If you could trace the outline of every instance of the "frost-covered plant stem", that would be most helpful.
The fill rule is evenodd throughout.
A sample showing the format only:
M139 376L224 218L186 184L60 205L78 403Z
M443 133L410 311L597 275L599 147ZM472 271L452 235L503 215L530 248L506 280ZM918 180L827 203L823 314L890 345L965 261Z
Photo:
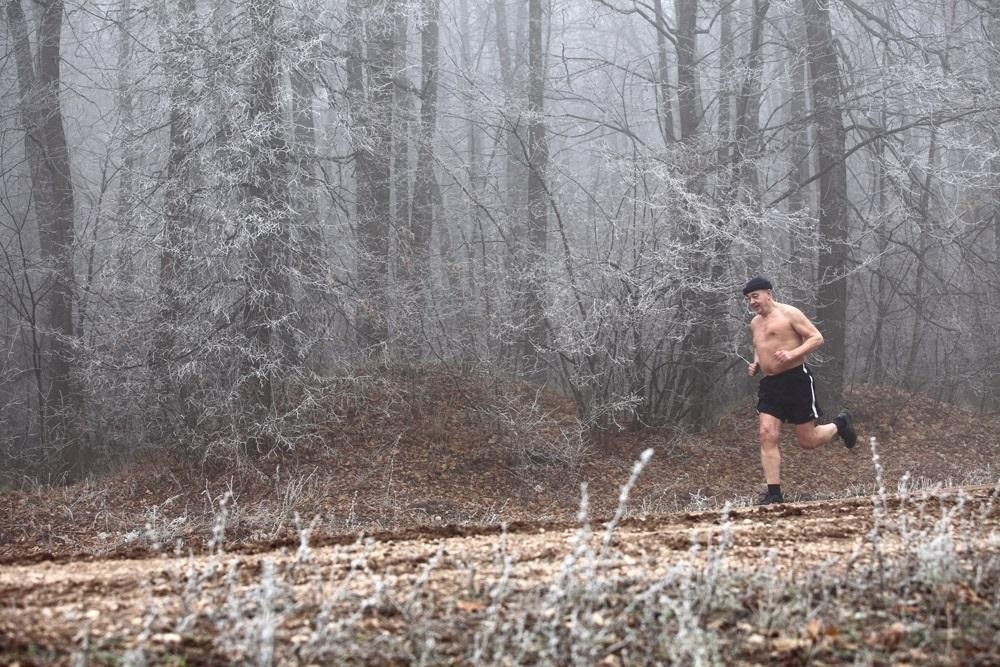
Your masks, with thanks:
M876 494L872 497L874 526L869 534L869 541L872 546L876 562L880 588L885 589L885 564L883 554L882 542L887 514L887 497L884 483L883 470L880 459L876 437L872 436L870 440L871 455L876 477Z

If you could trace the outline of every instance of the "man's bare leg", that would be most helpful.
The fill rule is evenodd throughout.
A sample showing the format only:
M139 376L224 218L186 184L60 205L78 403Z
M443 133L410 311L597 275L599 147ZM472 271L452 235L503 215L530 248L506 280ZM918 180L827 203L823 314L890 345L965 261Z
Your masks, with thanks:
M837 426L832 423L822 425L818 425L814 422L809 422L796 425L795 430L796 435L799 445L806 449L814 449L833 440L838 434Z
M771 414L759 413L760 423L759 428L761 455L761 461L767 485L775 485L780 484L780 476L781 458L779 446L781 430L781 420Z

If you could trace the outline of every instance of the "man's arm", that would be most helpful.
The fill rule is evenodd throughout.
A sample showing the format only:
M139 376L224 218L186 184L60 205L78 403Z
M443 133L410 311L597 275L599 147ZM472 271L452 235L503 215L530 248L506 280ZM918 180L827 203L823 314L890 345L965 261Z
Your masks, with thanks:
M757 348L755 344L753 344L753 361L748 366L748 376L754 376L760 369L759 358ZM754 333L753 322L752 320L750 328L751 330L751 338L753 338ZM757 321L755 316L754 321Z
M823 345L824 338L815 325L797 308L789 307L789 319L793 329L802 341L800 345L790 350L778 350L775 355L780 361L785 362L802 359Z

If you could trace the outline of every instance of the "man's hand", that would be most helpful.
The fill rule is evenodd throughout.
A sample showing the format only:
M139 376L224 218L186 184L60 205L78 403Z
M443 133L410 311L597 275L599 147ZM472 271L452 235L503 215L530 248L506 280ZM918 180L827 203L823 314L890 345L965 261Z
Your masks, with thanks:
M758 371L760 367L758 362L755 361L749 364L747 368L749 376L755 376Z
M791 361L794 359L794 355L790 352L785 350L779 350L775 352L776 359L781 363L786 363Z

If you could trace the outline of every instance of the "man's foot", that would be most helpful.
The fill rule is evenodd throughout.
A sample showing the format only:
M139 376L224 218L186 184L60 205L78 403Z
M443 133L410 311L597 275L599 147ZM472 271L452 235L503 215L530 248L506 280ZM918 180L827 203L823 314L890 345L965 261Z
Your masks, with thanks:
M837 428L838 435L843 441L845 445L848 449L852 449L855 445L857 440L857 436L852 424L851 416L848 410L844 409L833 420Z
M756 505L764 505L784 503L785 502L781 492L771 492L769 491L761 496L756 503Z

